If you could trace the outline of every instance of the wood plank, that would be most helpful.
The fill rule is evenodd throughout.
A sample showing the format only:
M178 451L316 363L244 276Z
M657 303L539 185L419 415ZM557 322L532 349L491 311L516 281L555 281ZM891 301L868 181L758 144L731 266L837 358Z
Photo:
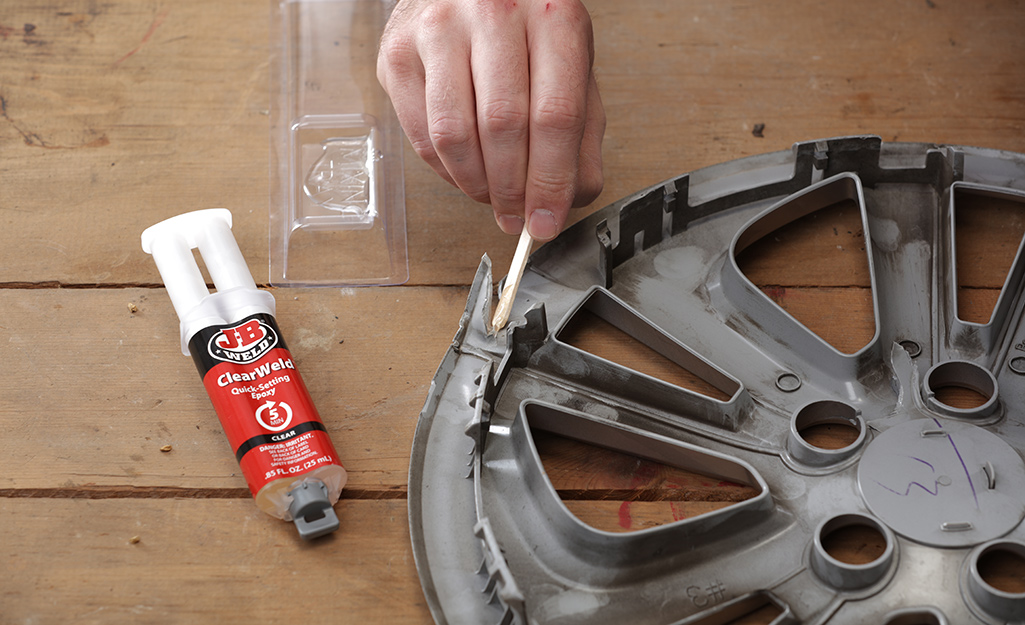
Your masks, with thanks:
M546 432L534 432L534 440L546 472L556 490L563 499L662 502L719 502L734 503L746 500L758 494L758 488L730 482L612 450L598 447Z
M870 286L869 266L859 208L854 201L847 200L818 210L767 234L737 255L738 266L750 280L759 286L856 286L866 288Z
M337 533L305 544L288 524L263 514L248 500L106 500L0 499L0 522L6 537L0 544L0 557L6 565L0 589L4 623L126 623L215 622L224 623L301 622L426 624L432 622L413 565L405 501L347 501L335 507L343 526Z
M348 501L336 507L343 525L338 533L311 543L303 543L285 523L266 517L245 500L104 500L0 499L0 515L7 539L0 544L0 554L6 567L0 590L5 622L158 623L183 620L205 621L215 614L219 623L248 623L277 621L431 623L412 563L404 502ZM986 579L1009 580L1009 592L1020 592L1021 561L986 561ZM855 548L871 547L871 537L856 537ZM770 619L742 621L768 623Z
M0 457L4 458L0 489L47 489L89 486L174 487L188 489L245 488L238 468L190 358L181 355L177 319L163 289L7 289L0 300L0 361L5 363L6 388L0 396ZM350 472L350 489L404 495L413 432L434 372L448 347L465 303L465 288L398 288L351 290L276 290L279 325L342 459ZM131 313L127 304L134 303L138 312ZM159 450L170 443L172 452Z
M2 20L11 33L0 41L3 72L0 90L4 105L0 129L0 171L5 173L3 228L18 234L22 244L15 249L5 247L0 282L14 281L78 283L155 282L152 262L140 252L138 237L144 227L178 212L217 205L231 206L239 217L251 211L261 219L247 223L244 218L239 233L245 250L266 249L268 94L268 12L239 0L220 3L185 2L164 6L157 3L94 3L81 0L59 5L20 0L6 4ZM35 25L30 34L22 34L24 24ZM259 267L267 266L265 250Z
M22 246L0 248L0 283L130 284L159 282L152 261L139 250L138 236L146 226L184 211L215 206L229 207L235 215L235 234L258 282L266 282L268 261L267 228L270 95L268 91L270 47L268 11L241 0L213 4L192 0L165 7L152 3L89 3L81 0L59 8L18 0L5 6L0 43L3 113L0 117L0 174L5 174L5 195L0 200L0 224L9 232L18 232ZM410 251L414 284L458 284L468 282L483 252L510 257L515 243L496 229L489 209L479 207L435 176L407 147ZM31 22L31 35L20 32Z
M872 310L871 290L858 288L813 288L767 287L761 288L773 301L807 327L841 352L853 353L867 344L873 335L875 327ZM963 319L982 318L988 320L1001 291L994 288L974 288L962 292L959 301L959 314Z
M763 286L824 286L833 287L856 286L868 289L871 285L860 212L854 202L846 201L816 211L766 235L738 255L737 261L745 275L756 284ZM956 204L956 261L958 282L964 297L970 298L973 289L998 289L1002 287L1025 233L1025 204L1004 199L961 193ZM977 322L986 322L990 318L987 310L984 319L972 319Z
M562 501L572 513L585 523L600 530L615 532L630 532L662 525L712 512L746 500L758 494L757 488L730 482L612 450L599 447L538 430L534 435L534 441L548 477Z
M618 533L632 532L657 527L719 510L730 505L730 503L717 501L661 501L657 502L629 500L623 501L603 501L563 499L564 503L571 513L586 524L600 530Z
M694 373L680 366L594 314L586 310L581 310L561 332L560 340L568 344L620 365L721 401L728 401L730 396Z
M139 247L138 234L153 222L187 210L220 205L233 209L236 234L258 282L267 275L268 11L244 0L127 3L75 0L62 4L10 0L0 16L0 223L8 238L0 248L0 287L49 286L0 290L0 356L8 382L0 399L0 519L6 535L0 554L8 569L0 590L4 622L311 621L429 623L410 554L405 502L408 456L418 412L465 303L465 287L485 251L502 267L516 243L495 229L489 208L469 202L405 149L411 284L451 287L350 290L278 290L279 321L351 476L347 499L337 506L344 529L316 545L302 544L289 526L260 514L252 504L191 363L177 349L177 321L162 289L155 268ZM1025 152L1025 14L1016 0L971 4L870 0L831 7L828 19L813 0L764 3L586 0L594 15L598 75L610 121L605 143L606 190L591 207L573 211L571 221L638 189L693 169L822 137L870 132L890 141L948 142ZM557 448L546 461L575 515L617 532L663 523L729 503L732 486L704 488L698 477L662 473L597 471L603 457ZM823 231L801 238L809 245L767 255L776 267L757 280L777 302L841 349L854 350L871 335L865 274L852 274L832 250L857 246L857 233L829 217ZM1002 227L1021 216L1017 206L967 211L958 250L962 318L987 317L1022 229ZM1002 576L1021 580L1020 561L987 563ZM69 284L127 289L58 289Z
M167 7L153 3L91 3L79 0L62 7L19 0L5 4L0 52L0 169L6 188L0 203L0 227L19 236L20 245L0 247L0 283L124 284L157 283L156 269L138 247L138 233L162 218L193 209L226 205L236 216L236 235L259 281L267 274L268 37L268 15L244 0L211 3L188 0ZM816 19L821 7L812 1L750 3L739 1L681 5L673 0L640 0L627 6L615 0L589 0L596 33L596 67L609 120L605 144L606 190L591 207L574 211L572 220L637 190L683 172L753 154L785 149L796 141L847 134L875 133L887 140L943 142L1025 151L1025 42L1018 35L1025 27L1025 15L1013 0L976 5L913 3L896 7L884 0L831 7L829 19ZM439 179L407 149L405 153L411 284L466 284L485 250L497 260L511 257L515 241L495 228L488 208L474 204ZM755 123L766 124L762 138L751 135Z
M1002 287L1025 235L1025 202L961 192L956 194L954 203L956 244L955 257L958 287L958 313L960 318L977 323L989 323L996 300L987 305L980 302L985 296L978 292L979 285L991 285L997 288Z
M1023 115L1007 115L1004 106L1023 107L1021 78L1025 69L1025 46L1015 34L1025 18L1015 2L990 3L984 7L921 2L896 5L880 0L830 7L827 18L815 1L742 3L722 2L681 5L670 1L630 3L590 3L595 23L596 68L610 122L606 147L608 169L616 178L648 169L652 184L674 173L668 169L681 161L697 161L701 166L789 146L794 140L869 132L888 140L943 142L971 145L981 141L1020 151ZM751 134L755 123L765 123L764 138ZM1016 136L1001 138L997 127Z
M0 303L0 358L11 364L8 390L0 396L0 457L6 458L0 488L33 489L124 486L139 487L172 486L187 489L243 488L243 483L192 363L178 348L178 322L162 289L8 289ZM447 348L464 304L464 288L400 288L341 291L315 290L277 290L280 325L350 475L351 490L404 493L413 431L433 373ZM773 296L798 318L806 320L828 340L846 348L872 334L871 307L865 308L861 289L776 289ZM622 353L615 336L590 348L600 355L607 348ZM995 301L996 291L978 291L989 306ZM167 443L174 448L169 454L159 451Z

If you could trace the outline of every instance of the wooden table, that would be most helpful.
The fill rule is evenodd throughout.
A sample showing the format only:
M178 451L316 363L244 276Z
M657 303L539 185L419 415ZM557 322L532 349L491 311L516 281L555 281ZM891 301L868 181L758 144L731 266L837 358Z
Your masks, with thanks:
M259 283L267 279L269 9L265 1L71 1L60 4L10 0L0 6L0 368L4 382L0 398L0 623L294 622L423 623L431 621L411 556L406 506L407 471L413 431L431 379L456 329L473 272L486 251L503 271L516 241L496 229L489 209L474 204L439 179L407 149L405 166L411 278L403 287L357 289L275 289L280 323L351 478L337 507L343 528L332 537L305 545L290 526L255 509L191 362L178 350L178 322L152 261L138 246L142 229L167 217L196 208L223 206L234 211L236 237ZM850 134L877 134L887 141L926 141L1025 151L1025 5L1016 0L971 3L934 0L899 2L589 0L595 27L597 72L609 121L604 147L607 187L597 202L573 218L669 177L722 161L787 148L796 141ZM782 304L800 308L803 294L817 290L819 313L864 288L838 273L809 273L791 259L763 280ZM981 261L968 286L985 301L992 301L1003 276ZM591 490L607 484L600 476L585 483Z

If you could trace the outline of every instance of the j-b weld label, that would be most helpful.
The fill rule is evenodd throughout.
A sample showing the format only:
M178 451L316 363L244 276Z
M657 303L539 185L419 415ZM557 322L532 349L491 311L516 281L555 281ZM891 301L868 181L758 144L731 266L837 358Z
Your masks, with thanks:
M273 318L265 314L257 314L233 324L204 328L191 339L189 348L207 391L253 495L272 480L302 475L318 467L341 463Z

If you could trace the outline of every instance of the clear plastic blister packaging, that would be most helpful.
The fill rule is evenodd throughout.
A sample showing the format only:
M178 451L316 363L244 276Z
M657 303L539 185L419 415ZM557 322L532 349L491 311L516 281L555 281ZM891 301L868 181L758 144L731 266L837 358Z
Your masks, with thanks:
M390 102L375 78L377 43L393 3L388 0L272 0L272 35L275 40L272 73L272 109L270 235L270 284L277 286L348 286L402 284L408 279L402 158L402 133Z

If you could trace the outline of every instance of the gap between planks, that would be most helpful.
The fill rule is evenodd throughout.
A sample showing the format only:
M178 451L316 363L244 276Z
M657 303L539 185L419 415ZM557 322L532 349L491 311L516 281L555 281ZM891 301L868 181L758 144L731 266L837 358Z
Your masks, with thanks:
M72 283L56 281L10 281L8 282L0 282L0 290L6 289L13 290L41 290L48 289L87 290L91 289L100 290L116 290L139 289L161 290L165 288L164 283L144 282L98 283ZM407 282L392 288L446 288L469 289L470 285L462 283L419 283ZM277 287L264 283L256 282L257 288L274 292L284 292L293 287ZM206 283L207 290L214 291L217 287L212 283ZM342 285L335 287L323 287L329 290L333 288L341 289L349 288ZM297 287L308 289L318 289L322 287Z
M197 488L162 486L139 487L116 486L86 486L43 488L12 488L0 489L0 498L17 499L168 499L172 498L193 499L246 499L251 496L246 488ZM743 501L749 495L730 492L718 493L698 493L687 490L669 493L626 488L609 488L605 489L558 489L558 494L563 500L576 501L651 501L708 501L731 502ZM359 489L344 488L340 500L406 500L408 493L404 488L380 490L363 488Z
M161 486L153 487L118 486L76 486L72 487L38 488L14 488L0 489L0 498L67 499L164 499L178 498L189 499L250 499L250 492L244 488L196 488ZM341 500L404 500L408 497L405 488L380 490L364 489L343 489Z
M66 283L58 281L41 281L37 282L25 281L12 281L10 282L0 282L0 289L20 290L53 289L84 290L90 289L105 290L131 289L135 288L146 289L163 289L164 285L160 283L132 282L118 283Z

